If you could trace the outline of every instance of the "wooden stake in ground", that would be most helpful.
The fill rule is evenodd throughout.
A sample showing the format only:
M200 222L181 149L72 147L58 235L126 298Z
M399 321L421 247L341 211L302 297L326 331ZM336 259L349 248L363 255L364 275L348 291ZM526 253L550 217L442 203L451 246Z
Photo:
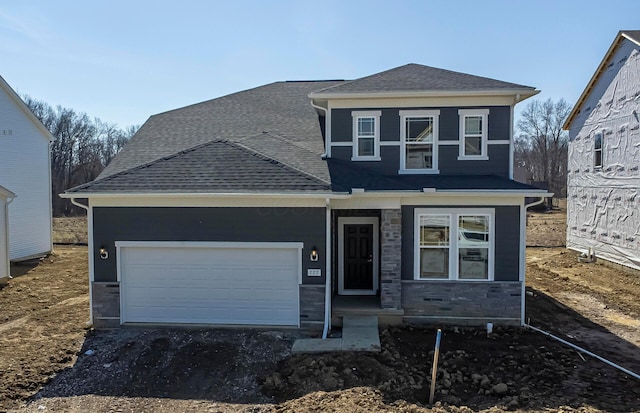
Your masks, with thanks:
M434 353L434 357L432 369L432 375L431 386L430 391L429 404L432 405L434 400L435 387L437 371L437 367L439 355L439 351L441 338L441 329L438 329L437 331L435 347Z

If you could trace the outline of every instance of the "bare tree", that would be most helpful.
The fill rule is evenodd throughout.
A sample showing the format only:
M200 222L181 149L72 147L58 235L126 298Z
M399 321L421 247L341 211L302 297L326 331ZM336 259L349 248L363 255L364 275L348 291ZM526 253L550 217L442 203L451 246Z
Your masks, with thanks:
M534 99L526 106L517 123L519 134L515 141L515 161L517 166L524 168L532 181L545 182L549 190L559 196L566 196L568 133L561 128L570 113L571 107L564 99L554 102L549 99L543 102Z
M85 183L95 179L132 136L137 132L139 126L129 126L126 130L119 129L117 125L104 122L97 118L91 119L86 113L78 113L71 109L59 106L55 108L45 102L37 100L25 95L23 99L34 114L52 134L57 139L52 143L51 158L53 206L54 215L69 215L78 211L67 200L61 199L56 195L71 187Z

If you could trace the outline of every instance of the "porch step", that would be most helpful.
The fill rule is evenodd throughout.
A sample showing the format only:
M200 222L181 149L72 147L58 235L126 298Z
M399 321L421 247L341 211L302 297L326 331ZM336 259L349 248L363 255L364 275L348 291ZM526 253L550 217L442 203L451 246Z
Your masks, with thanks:
M342 347L343 351L368 351L379 352L381 348L380 343L378 327L378 316L343 316Z
M292 353L296 354L303 353L316 353L342 351L357 351L378 352L381 350L378 327L378 317L374 316L344 316L343 321L342 338L316 339L299 339L294 342L292 349Z

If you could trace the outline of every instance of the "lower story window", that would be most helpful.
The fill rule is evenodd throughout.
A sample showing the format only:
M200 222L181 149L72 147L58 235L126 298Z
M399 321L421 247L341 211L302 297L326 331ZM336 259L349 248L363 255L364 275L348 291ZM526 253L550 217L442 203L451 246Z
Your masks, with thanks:
M462 209L452 210L430 209L417 209L415 213L416 230L415 261L415 279L425 280L434 279L465 280L493 280L494 209Z

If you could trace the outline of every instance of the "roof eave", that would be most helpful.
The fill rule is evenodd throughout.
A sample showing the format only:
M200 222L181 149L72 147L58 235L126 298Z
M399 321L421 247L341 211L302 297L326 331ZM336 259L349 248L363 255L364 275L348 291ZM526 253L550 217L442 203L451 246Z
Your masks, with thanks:
M584 89L562 127L565 130L569 130L572 122L584 103L584 102L591 92L595 84L606 67L606 63L615 51L623 39L626 39L636 44L640 45L636 40L626 35L623 31L619 31L611 45L589 81L585 89Z
M51 133L33 113L30 109L13 89L4 79L1 75L0 77L0 88L2 88L25 114L31 122L35 124L37 128L41 131L46 139L50 142L55 141L55 137Z
M412 196L423 193L430 196L483 196L490 195L500 197L550 197L554 194L543 190L511 189L444 189L426 190L368 190L354 193L329 191L307 192L292 191L274 192L223 192L219 193L213 192L204 193L190 192L140 192L136 193L132 192L66 192L58 195L63 199L82 198L181 198L232 197L251 198L330 198L334 199L356 197L382 197L389 198L393 197Z
M157 198L161 197L170 198L192 198L215 197L253 197L266 198L270 197L311 198L324 198L335 195L335 192L327 191L292 191L270 192L173 192L160 191L152 192L137 192L115 191L110 191L106 192L65 192L58 195L63 199L82 198L110 198L114 197L135 198Z
M539 90L531 88L516 88L508 89L490 89L468 90L435 90L413 91L364 92L352 93L312 92L307 96L311 99L361 99L384 98L404 98L427 97L451 97L474 96L517 96L517 103L539 93Z
M0 196L2 196L4 198L15 198L16 196L17 195L8 189L2 186L0 186Z

